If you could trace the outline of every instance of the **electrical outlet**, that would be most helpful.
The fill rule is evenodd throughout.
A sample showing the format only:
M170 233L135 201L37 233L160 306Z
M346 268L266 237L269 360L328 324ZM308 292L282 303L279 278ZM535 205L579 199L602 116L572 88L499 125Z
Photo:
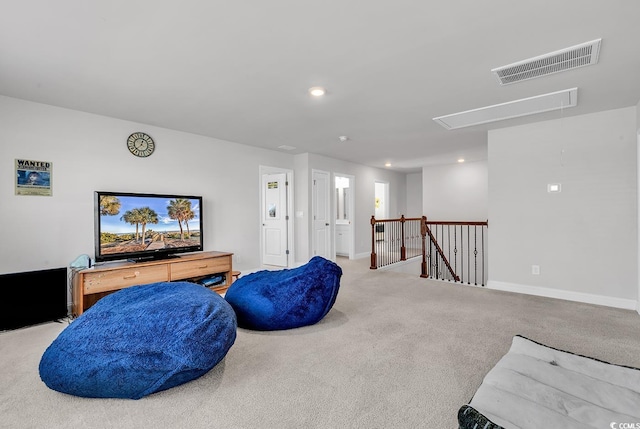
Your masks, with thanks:
M540 275L540 266L538 265L532 265L531 268L531 274L534 275Z

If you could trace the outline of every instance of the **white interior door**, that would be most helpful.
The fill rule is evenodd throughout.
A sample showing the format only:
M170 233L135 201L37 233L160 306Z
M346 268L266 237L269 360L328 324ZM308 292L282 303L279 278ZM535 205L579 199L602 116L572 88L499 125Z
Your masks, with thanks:
M262 257L262 264L288 267L288 250L287 223L288 219L287 188L287 182L286 173L262 174L262 244L263 248Z
M331 252L331 223L330 202L329 198L331 186L329 178L329 173L324 171L313 170L312 175L313 182L312 187L313 232L313 255L323 257L327 259L333 259Z

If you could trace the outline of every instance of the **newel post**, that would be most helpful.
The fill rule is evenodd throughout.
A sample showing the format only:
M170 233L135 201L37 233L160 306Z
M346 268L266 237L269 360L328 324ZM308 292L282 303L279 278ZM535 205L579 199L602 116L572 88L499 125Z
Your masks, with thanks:
M402 214L400 219L401 225L401 247L400 251L401 255L401 260L404 261L406 260L406 256L405 237L405 216L403 215Z
M426 246L427 224L427 220L426 216L421 216L421 232L422 252L421 273L420 277L425 278L429 278L428 270L428 266L426 260Z
M371 252L371 262L370 269L377 269L377 256L375 250L375 222L376 224L375 216L372 216L371 219Z

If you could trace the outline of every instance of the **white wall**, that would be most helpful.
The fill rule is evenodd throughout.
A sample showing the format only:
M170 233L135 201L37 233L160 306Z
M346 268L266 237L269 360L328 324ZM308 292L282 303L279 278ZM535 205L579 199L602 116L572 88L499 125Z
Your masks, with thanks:
M294 225L295 249L295 261L304 262L310 260L310 250L311 246L310 235L312 230L310 217L312 210L311 206L312 202L311 193L311 170L309 167L309 153L295 155L294 162L295 167L294 174L294 180L295 184L294 189L295 194L294 199L295 204L294 213L295 218Z
M205 250L220 250L234 252L234 269L252 269L260 267L259 166L263 165L294 170L294 214L295 262L307 262L310 256L310 176L312 168L355 175L356 253L370 252L370 219L374 205L374 182L379 179L391 183L391 213L403 213L406 206L406 175L315 155L292 155L177 131L0 96L0 220L5 227L0 248L0 274L66 266L80 254L94 255L93 194L95 190L158 193L178 193L203 196L204 206ZM15 177L14 163L16 158L53 162L53 196L17 196L14 189ZM147 158L136 158L126 148L126 138L134 131L145 131L153 137L157 145L155 153Z
M638 266L637 175L636 107L627 108L490 131L489 138L489 287L626 308L635 308L638 297ZM555 194L547 193L548 183L560 183L562 192ZM532 265L540 265L540 275L532 275Z
M234 268L259 267L259 164L294 169L293 155L228 142L206 137L4 97L0 96L0 220L3 227L2 242L0 246L0 274L67 266L78 254L94 255L93 194L96 190L202 195L204 199L205 250L218 250L234 252ZM53 162L53 196L16 196L14 189L15 177L14 164L16 158ZM125 143L128 136L134 131L146 131L156 140L156 152L148 158L136 158L129 153Z
M487 161L470 162L430 166L423 167L422 176L422 214L426 215L429 220L440 221L486 221L488 217L488 172Z
M636 138L637 142L636 146L637 154L636 169L640 164L640 100L636 106ZM640 247L640 244L640 208L638 204L640 200L640 175L637 170L637 178L638 194L636 200L636 209L639 213L638 218L638 237L637 242ZM636 311L640 314L640 272L638 274L638 298L636 307ZM638 258L637 265L640 271L640 249L638 247Z
M407 207L405 217L410 218L415 218L423 216L423 195L422 172L418 173L410 173L406 175L406 205Z

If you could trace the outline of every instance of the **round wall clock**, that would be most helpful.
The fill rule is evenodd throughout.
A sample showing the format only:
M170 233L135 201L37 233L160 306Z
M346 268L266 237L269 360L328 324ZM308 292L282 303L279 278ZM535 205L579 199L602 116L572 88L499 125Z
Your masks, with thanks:
M127 142L127 146L130 152L134 155L140 157L148 157L154 152L155 148L155 144L152 138L148 134L140 132L135 132L128 137Z

